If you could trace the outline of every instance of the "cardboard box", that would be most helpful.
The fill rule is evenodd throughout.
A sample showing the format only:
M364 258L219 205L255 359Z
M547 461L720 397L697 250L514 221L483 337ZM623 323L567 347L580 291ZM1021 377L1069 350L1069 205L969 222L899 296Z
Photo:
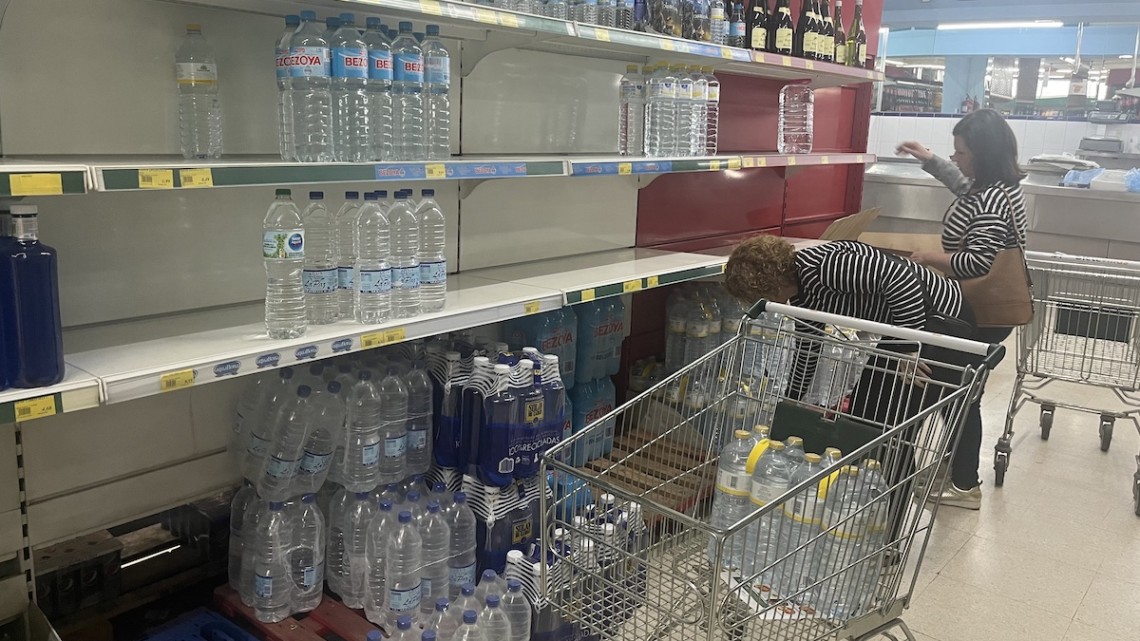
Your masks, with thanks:
M891 250L895 253L906 256L917 251L929 251L938 252L942 251L940 236L933 234L874 232L862 232L858 239L863 242L878 248Z

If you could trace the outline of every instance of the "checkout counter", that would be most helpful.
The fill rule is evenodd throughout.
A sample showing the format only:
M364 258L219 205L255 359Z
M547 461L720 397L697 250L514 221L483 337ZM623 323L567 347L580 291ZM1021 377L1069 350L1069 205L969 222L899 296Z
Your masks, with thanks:
M1032 251L1061 252L1078 255L1140 261L1140 193L1102 191L1058 186L1061 174L1034 172L1022 182L1029 224L1028 249ZM954 199L950 191L923 171L917 161L882 158L866 170L862 204L863 209L879 207L882 213L869 228L869 232L941 234L943 215Z

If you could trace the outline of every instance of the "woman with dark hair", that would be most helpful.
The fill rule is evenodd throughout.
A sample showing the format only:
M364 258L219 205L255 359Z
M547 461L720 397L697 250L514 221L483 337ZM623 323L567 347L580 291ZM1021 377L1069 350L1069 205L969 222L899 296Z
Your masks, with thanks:
M1018 163L1017 141L1012 131L1000 114L989 108L966 115L953 129L955 151L948 161L937 156L919 142L907 141L898 145L898 153L910 155L922 161L924 169L958 196L944 217L944 228L941 236L942 252L917 252L910 257L914 262L934 268L955 279L977 278L989 273L998 252L1005 249L1026 248L1027 216L1020 182L1024 176ZM978 412L977 421L971 416L966 420L960 442L950 466L951 480L941 498L942 504L976 510L980 508L982 494L978 474L982 434L979 408L977 404L969 411ZM974 338L985 343L1001 343L1013 332L1011 327L979 328Z

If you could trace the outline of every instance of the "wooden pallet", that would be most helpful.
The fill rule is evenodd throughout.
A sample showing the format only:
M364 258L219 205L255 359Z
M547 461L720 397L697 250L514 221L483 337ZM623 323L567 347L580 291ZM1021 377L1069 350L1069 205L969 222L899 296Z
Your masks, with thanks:
M316 609L301 618L289 617L278 623L265 623L257 620L252 609L242 603L239 595L229 585L223 585L214 591L214 603L219 612L233 620L243 622L255 630L268 641L321 641L337 637L350 641L364 641L370 631L382 629L368 621L361 612L352 610L339 601L327 595Z

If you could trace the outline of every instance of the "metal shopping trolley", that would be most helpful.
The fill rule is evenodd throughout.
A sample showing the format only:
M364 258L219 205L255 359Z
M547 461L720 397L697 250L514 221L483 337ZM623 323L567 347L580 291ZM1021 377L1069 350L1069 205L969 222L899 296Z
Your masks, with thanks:
M1098 415L1101 451L1108 451L1112 440L1114 423L1120 419L1130 419L1140 430L1140 393L1140 262L1083 257L1054 253L1027 252L1026 259L1034 286L1035 321L1017 329L1017 372L1004 431L995 448L995 485L1003 485L1012 449L1014 416L1027 401L1040 405L1040 438L1049 439L1057 408L1069 409ZM1115 410L1094 408L1044 397L1037 393L1051 383L1060 381L1111 389L1129 409ZM1136 514L1140 517L1140 459L1138 455L1138 468L1132 480Z
M914 640L899 617L910 600L937 505L913 498L928 495L939 477L932 471L953 447L967 407L979 395L989 364L1002 356L1000 347L764 302L754 306L737 336L543 454L542 469L554 480L555 492L542 501L542 601L539 605L540 624L547 630L552 617L569 623L581 638L661 641L864 639L897 628ZM724 527L710 524L711 499L729 482L718 476L718 451L736 430L751 430L758 422L770 427L772 439L800 436L808 453L833 446L843 451L814 474L764 502L753 483L755 511ZM855 386L853 394L814 393L828 405L792 399L784 392L789 375L795 389L814 372L827 372L832 385ZM844 332L822 331L827 324L893 339L847 340ZM971 353L974 365L957 366L943 357ZM853 365L860 369L855 377L842 374Z

